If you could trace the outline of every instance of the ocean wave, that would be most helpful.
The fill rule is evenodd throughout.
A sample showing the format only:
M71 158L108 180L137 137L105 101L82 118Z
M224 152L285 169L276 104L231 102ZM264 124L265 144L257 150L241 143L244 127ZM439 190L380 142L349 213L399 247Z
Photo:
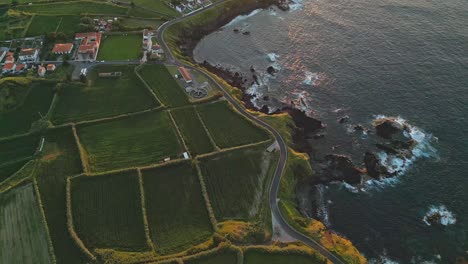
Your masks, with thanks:
M319 78L319 74L317 73L315 73L308 71L306 72L305 73L305 80L304 78L303 84L311 86L314 86Z
M381 190L387 187L394 186L400 183L400 179L397 177L389 177L391 178L378 179L380 180L373 179L365 181L362 188L363 191L377 190Z
M302 10L303 8L303 0L292 0L290 4L289 5L290 10L294 11L297 10Z
M375 259L371 259L367 262L370 264L399 264L399 262L395 261L384 255L383 256L379 256L379 258Z
M257 9L246 15L242 15L238 16L232 20L227 24L223 27L223 28L231 26L237 24L237 23L255 15L261 12L264 9Z
M275 53L268 53L267 56L270 62L276 62L279 57L279 55Z
M326 227L330 227L331 225L329 218L329 210L327 205L332 201L329 201L325 200L325 185L320 184L316 186L317 194L317 216Z
M442 205L432 205L426 213L424 217L423 216L423 221L426 225L430 226L434 223L429 219L432 217L436 216L437 218L437 222L440 224L445 226L454 224L456 223L456 219L454 214L447 209L446 206Z

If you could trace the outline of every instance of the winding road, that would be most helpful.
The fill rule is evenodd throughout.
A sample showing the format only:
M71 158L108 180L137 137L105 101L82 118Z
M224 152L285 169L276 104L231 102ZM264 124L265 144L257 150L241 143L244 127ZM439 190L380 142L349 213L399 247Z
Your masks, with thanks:
M274 137L278 143L280 155L273 179L270 187L269 196L269 203L273 217L278 220L278 223L286 234L295 239L309 246L317 251L330 260L333 264L344 264L344 262L331 252L315 241L296 230L286 221L281 212L278 205L278 201L277 197L282 175L284 173L288 156L288 148L286 143L278 131L267 123L255 116L251 114L235 99L231 95L231 94L210 75L205 72L184 63L175 58L164 39L164 34L167 28L187 18L198 14L208 9L228 1L224 0L215 4L187 15L167 22L158 29L158 39L166 55L167 61L171 64L182 66L200 73L215 83L226 99L243 115L254 122L268 130Z

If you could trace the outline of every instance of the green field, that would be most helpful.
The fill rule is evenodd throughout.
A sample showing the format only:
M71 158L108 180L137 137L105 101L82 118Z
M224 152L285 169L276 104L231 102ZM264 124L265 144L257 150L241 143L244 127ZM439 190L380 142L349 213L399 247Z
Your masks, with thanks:
M6 140L0 141L0 165L13 162L18 160L22 160L28 157L32 157L39 145L39 136L35 135L30 135L16 138L10 140Z
M266 140L269 138L268 133L254 125L242 116L231 109L227 102L221 101L220 102L205 104L196 107L209 131L218 147L224 148L247 144Z
M0 263L22 263L26 264L41 263L52 263L47 240L47 232L34 193L33 185L29 184L24 186L18 187L5 193L0 194Z
M172 116L173 116L192 155L202 154L210 152L214 150L214 148L196 112L195 108L190 107L188 108L184 108L178 109L171 111Z
M168 157L175 158L182 154L182 149L170 119L166 112L160 111L158 112L151 112L114 121L78 127L78 133L82 144L87 153L88 162L92 171L99 172L135 166L146 165L159 162Z
M204 256L193 259L188 260L184 260L184 264L237 264L237 253L233 251L225 251L221 252L217 252Z
M196 170L188 162L181 164L177 164L169 166L143 171L143 178L148 220L150 229L151 239L156 246L156 250L161 254L167 254L181 252L208 239L212 233L212 229L198 179Z
M274 253L270 252L265 252L261 250L249 249L244 252L244 264L324 264L328 262L319 259L314 256L309 256L297 254L286 252L283 253L279 252Z
M74 2L70 1L71 2L45 3L35 3L31 5L26 5L16 6L15 9L31 13L46 15L72 15L91 14L114 15L125 15L129 9L119 6L100 2L88 1L78 1Z
M255 148L238 150L204 158L201 162L201 168L215 215L219 220L224 219L247 219L255 216L262 201L265 190L264 186L273 160L272 154L265 152L266 146L262 146Z
M157 103L135 74L133 66L100 66L95 68L93 72L88 75L92 82L91 86L86 86L80 83L73 83L63 88L53 114L52 121L57 124L97 119L135 112L157 107ZM118 78L97 78L97 72L122 72L122 76Z
M33 19L31 24L28 29L26 36L32 36L45 35L51 32L62 32L68 35L75 33L79 29L80 17L78 16L63 16L41 15L36 15Z
M0 165L0 182L4 181L6 179L11 176L16 172L22 168L28 161L28 159L23 159L25 160L21 160L6 164Z
M71 198L74 224L77 234L88 247L93 248L116 248L126 250L147 250L148 246L146 242L138 179L137 171L93 177L85 176L72 179L71 186Z
M66 210L66 177L78 174L82 172L81 164L76 144L72 132L71 127L49 130L44 136L45 140L43 151L38 160L39 164L35 176L37 180L53 245L58 263L84 263L86 259L69 235L67 227Z
M171 107L175 107L185 105L189 103L188 98L186 94L173 77L164 65L145 65L139 72L142 77L148 84L153 90L161 101L166 105Z
M135 3L137 7L142 7L150 9L161 14L167 15L170 16L179 16L180 14L174 9L170 7L166 4L166 0L135 0L134 3ZM157 16L157 14L154 15Z
M31 89L22 103L15 108L15 109L4 112L0 112L0 137L4 137L12 135L25 133L29 131L33 122L41 118L41 115L47 114L51 102L54 94L53 89L56 83L48 82L35 82L31 85Z
M140 56L141 52L142 42L142 36L139 34L128 34L124 35L105 35L104 39L100 47L97 60L138 60Z

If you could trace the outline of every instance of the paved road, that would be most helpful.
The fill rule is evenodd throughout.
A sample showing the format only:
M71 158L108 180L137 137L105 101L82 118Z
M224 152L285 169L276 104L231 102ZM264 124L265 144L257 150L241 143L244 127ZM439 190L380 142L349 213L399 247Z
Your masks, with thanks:
M158 31L158 39L164 51L169 63L185 67L198 72L213 81L223 93L225 98L242 114L254 122L265 128L274 135L274 137L278 143L279 147L280 156L270 188L269 197L269 203L271 208L271 212L278 221L278 223L287 234L293 238L313 248L329 259L332 263L339 264L345 264L340 259L317 242L297 231L289 225L281 213L278 205L278 201L277 197L281 178L285 170L286 163L288 156L288 148L286 143L280 134L272 126L255 116L251 114L236 100L212 77L204 72L178 61L173 55L171 51L168 47L164 39L164 33L166 29L172 25L181 21L189 17L193 16L217 5L221 4L227 0L224 0L203 10L200 10L184 17L178 18L171 21L167 22L160 27Z

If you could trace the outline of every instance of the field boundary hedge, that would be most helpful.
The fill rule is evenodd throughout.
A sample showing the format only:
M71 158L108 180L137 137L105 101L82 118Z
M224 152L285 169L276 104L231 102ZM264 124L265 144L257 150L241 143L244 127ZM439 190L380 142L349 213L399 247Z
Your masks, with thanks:
M89 165L87 161L87 157L86 152L81 143L77 133L76 127L73 123L72 128L73 133L75 140L75 142L77 146L80 156L82 167L84 173L87 174L90 172L89 167Z
M209 196L203 176L201 170L199 166L198 161L195 161L195 164L197 172L198 179L200 184L203 197L204 197L206 209L207 209L209 218L211 223L213 227L214 232L218 232L218 225L211 203Z
M137 171L139 184L140 198L141 205L142 209L143 219L144 226L146 239L149 247L151 248L153 252L157 252L154 244L151 239L149 225L147 216L146 205L145 197L144 184L143 182L141 169L138 168Z
M0 183L0 193L6 192L7 191L29 180L30 180L30 176L32 175L32 171L29 176L23 178L17 181L14 181L14 176L15 176L20 173L26 168L30 166L31 164L35 163L35 160L31 160L24 164L22 168L20 168L17 172L10 176L6 179Z
M36 194L36 198L38 205L42 218L43 223L45 227L45 229L47 233L47 237L49 253L51 257L54 264L57 263L56 259L53 245L50 233L48 222L46 218L45 212L39 188L37 181L37 179L34 175L32 183Z
M89 120L84 120L84 121L65 123L68 124L74 124L78 126L83 125L89 125L102 123L119 120L139 115L159 110L163 107L159 106L157 107L148 109L140 111L129 113L122 114L114 116L101 118Z
M261 141L259 142L242 145L228 148L225 148L218 151L202 154L198 155L196 158L196 159L200 159L209 157L224 153L247 148L252 148L266 144L271 142L272 140L273 139L269 139L267 140Z
M184 147L185 151L190 153L190 151L187 146L185 141L179 128L176 122L171 113L171 112L170 108L167 112L172 122L173 126L175 129L178 136L179 142L183 147Z
M217 152L218 152L222 149L220 148L219 148L214 140L207 127L200 115L196 106L194 104L194 109L197 116L210 140L210 141L214 147Z
M68 230L72 239L73 239L77 246L83 254L84 253L91 261L96 261L96 257L92 254L79 237L74 228L73 221L73 217L71 199L71 178L82 176L83 175L76 175L78 176L67 177L66 182L66 206L67 224Z
M157 96L155 92L153 90L141 76L137 71L143 67L143 64L140 65L134 68L134 71L137 76L147 89L148 89L155 99L160 105L160 107L167 107Z

